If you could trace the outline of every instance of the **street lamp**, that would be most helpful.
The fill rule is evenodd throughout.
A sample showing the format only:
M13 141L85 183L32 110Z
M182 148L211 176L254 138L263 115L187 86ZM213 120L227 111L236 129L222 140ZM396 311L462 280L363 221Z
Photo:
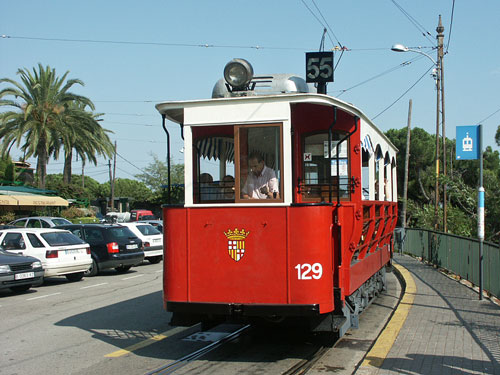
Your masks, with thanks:
M431 56L424 52L418 49L413 49L408 47L401 44L394 44L391 49L392 51L397 52L412 52L420 54L425 56L431 60L436 67L438 66L438 64Z
M436 231L438 228L438 214L439 192L439 183L438 181L440 168L439 165L439 136L440 114L442 115L443 129L443 141L445 144L444 130L444 92L441 83L442 73L441 69L442 57L442 38L440 38L444 29L441 25L441 17L439 18L438 35L438 61L434 60L431 56L419 49L413 49L401 44L394 44L391 49L392 51L399 52L413 52L424 56L431 60L435 68L435 74L437 98L436 105L436 171L435 194L435 210L434 225ZM447 232L446 219L446 189L444 189L444 202L443 231ZM444 172L446 175L446 154L444 154ZM440 104L442 104L442 113L440 110ZM442 103L440 97L442 93ZM445 146L444 144L443 149L445 152Z

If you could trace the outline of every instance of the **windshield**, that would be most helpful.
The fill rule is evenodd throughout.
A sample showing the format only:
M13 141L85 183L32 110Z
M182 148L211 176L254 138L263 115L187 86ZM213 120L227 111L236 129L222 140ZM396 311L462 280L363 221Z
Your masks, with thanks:
M131 230L126 227L113 227L109 229L109 230L111 234L112 238L118 239L120 238L124 238L137 237Z
M41 236L50 246L55 246L74 245L85 244L85 242L78 237L73 234L69 232L49 232L47 233L42 233Z
M137 225L137 229L144 235L156 235L161 234L156 228L151 225L147 224L149 225Z
M61 218L53 218L52 221L56 226L59 225L63 225L72 224L71 222L65 219Z

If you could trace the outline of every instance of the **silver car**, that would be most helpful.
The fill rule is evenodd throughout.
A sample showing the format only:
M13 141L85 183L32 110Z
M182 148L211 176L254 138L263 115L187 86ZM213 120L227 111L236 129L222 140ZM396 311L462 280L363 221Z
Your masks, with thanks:
M64 218L60 217L36 216L38 217L29 217L17 219L8 224L18 227L35 228L49 228L54 227L58 225L63 225L72 224L70 221Z

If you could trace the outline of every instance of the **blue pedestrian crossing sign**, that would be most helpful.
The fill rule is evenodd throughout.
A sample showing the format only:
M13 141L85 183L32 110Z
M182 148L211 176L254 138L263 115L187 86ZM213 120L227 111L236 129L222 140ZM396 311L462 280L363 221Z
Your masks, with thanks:
M456 126L456 160L474 160L479 159L480 155L479 134L479 128L478 124L473 126Z

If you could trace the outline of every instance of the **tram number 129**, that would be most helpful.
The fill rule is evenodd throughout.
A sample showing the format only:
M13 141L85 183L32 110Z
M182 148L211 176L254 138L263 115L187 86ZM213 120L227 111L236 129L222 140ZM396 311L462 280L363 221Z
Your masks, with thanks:
M321 278L323 273L322 266L320 263L315 263L311 265L311 264L306 263L304 264L298 264L295 268L297 271L299 281L300 280L308 280L315 279L317 280Z

